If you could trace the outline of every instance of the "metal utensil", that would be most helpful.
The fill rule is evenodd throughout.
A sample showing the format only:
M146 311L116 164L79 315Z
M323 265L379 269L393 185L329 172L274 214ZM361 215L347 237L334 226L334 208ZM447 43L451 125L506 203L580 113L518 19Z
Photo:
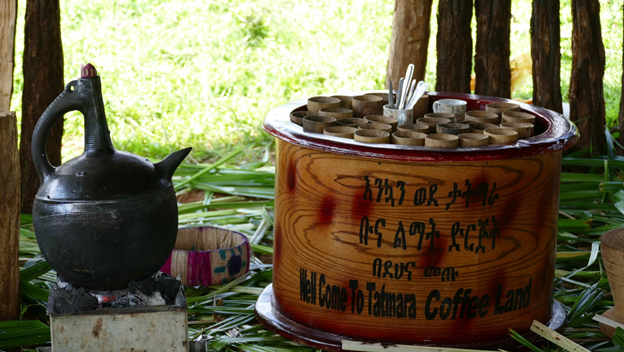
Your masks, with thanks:
M404 88L404 78L400 78L399 82L399 86L397 94L397 101L395 105L395 108L399 108Z
M394 102L393 93L392 81L390 79L389 82L389 89L388 104L389 108L393 109Z

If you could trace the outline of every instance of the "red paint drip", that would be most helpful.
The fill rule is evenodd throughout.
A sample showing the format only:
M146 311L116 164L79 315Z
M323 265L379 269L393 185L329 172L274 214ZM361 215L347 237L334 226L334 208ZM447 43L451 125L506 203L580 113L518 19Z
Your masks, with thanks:
M334 214L336 207L336 202L334 198L330 196L325 196L321 203L321 207L318 212L319 223L326 224L330 224L333 220Z
M429 250L429 242L427 241L423 243L423 247L422 251L424 254L420 259L419 266L423 268L432 267L438 267L444 257L444 253L448 251L448 246L446 238L442 236L439 238L435 238L434 242L434 246L432 251Z
M274 227L274 236L273 247L274 245L273 259L274 269L280 266L281 259L282 253L282 246L283 236L281 228L281 222L276 221Z
M481 173L476 177L474 179L470 180L471 186L473 192L478 188L480 184L484 183L488 185L487 193L482 191L481 191L474 195L470 197L470 207L475 206L481 206L484 198L487 199L488 195L492 190L493 185L488 183L488 178L485 173Z
M361 190L356 193L351 202L351 218L357 220L358 222L365 216L369 216L371 212L372 205L372 201L365 200L364 195L364 190Z
M293 160L289 160L288 164L288 168L286 178L287 176L287 185L289 192L293 193L295 190L296 185L297 181L296 179L297 177L297 173L296 164Z
M480 294L489 294L491 298L496 297L498 290L499 284L501 287L501 293L507 293L505 285L506 277L507 276L505 270L497 270L493 276L491 276L486 285L486 291Z

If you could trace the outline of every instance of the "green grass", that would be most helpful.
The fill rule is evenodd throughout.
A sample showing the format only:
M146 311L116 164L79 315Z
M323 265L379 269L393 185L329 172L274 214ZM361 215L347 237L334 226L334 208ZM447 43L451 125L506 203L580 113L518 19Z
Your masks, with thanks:
M379 89L384 86L392 22L393 0L387 0L303 1L151 0L62 0L61 7L66 82L78 77L81 64L92 62L101 74L108 119L116 147L143 155L161 157L184 146L192 146L195 159L214 159L239 145L246 159L256 159L273 140L259 128L263 118L271 108L296 99L329 92ZM601 1L601 18L606 51L605 95L607 119L613 125L619 108L622 50L622 12L618 1ZM511 57L530 53L529 23L532 3L528 0L519 0L512 3ZM571 65L571 0L561 0L562 60L562 90L566 101ZM23 30L25 1L20 1L17 27L15 85L12 108L21 116ZM81 153L83 118L74 112L68 115L65 125L64 160ZM435 87L435 48L437 0L433 4L426 82ZM532 84L530 79L513 93L515 98L529 99L532 94ZM473 39L476 24L473 16Z
M252 261L250 274L223 285L187 288L187 302L189 306L189 337L193 339L208 336L209 351L299 351L311 352L315 349L299 345L276 335L262 327L254 318L253 308L259 294L272 281L272 266L262 263L257 257L273 254L273 208L274 168L268 164L266 159L238 167L231 166L235 152L210 164L183 163L175 173L173 181L179 195L194 190L205 190L205 199L179 206L180 226L191 226L199 224L225 227L242 232L249 237L255 257ZM624 158L613 156L590 159L576 158L564 158L563 165L604 166L615 174L587 174L563 173L561 180L559 229L554 287L554 298L563 304L568 316L564 335L592 351L614 351L624 337L621 333L612 341L602 334L592 317L603 312L613 306L613 300L599 249L601 234L610 229L624 226L624 179L616 172L624 168ZM13 352L16 346L32 347L49 341L48 318L44 313L48 292L48 284L57 278L47 263L41 259L32 228L32 215L22 215L20 234L20 258L27 260L21 270L21 291L23 302L23 321L5 322L0 325L0 350L7 349ZM533 351L544 352L557 350L553 344L540 343L533 347ZM519 344L529 344L515 334Z

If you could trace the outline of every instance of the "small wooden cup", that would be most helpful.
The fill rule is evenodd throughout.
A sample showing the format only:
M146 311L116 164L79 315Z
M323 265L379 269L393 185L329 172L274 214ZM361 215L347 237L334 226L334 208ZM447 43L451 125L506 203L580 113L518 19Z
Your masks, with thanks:
M452 121L454 119L455 115L451 113L427 113L422 117L429 118L444 118L448 119Z
M338 98L341 101L340 106L340 107L350 109L352 109L352 96L338 95L333 95L332 97Z
M307 109L310 113L317 114L321 109L331 107L340 107L340 99L334 97L320 96L316 96L308 99L307 104Z
M534 125L529 123L521 123L505 122L500 124L501 127L505 128L509 128L514 130L519 133L518 134L518 138L521 139L528 138L532 136L533 134Z
M304 117L308 116L311 113L308 111L298 111L294 112L291 112L290 117L291 122L292 122L300 126L302 126L303 121Z
M402 125L397 127L397 131L408 131L419 132L423 133L428 134L430 128L428 124L418 122L414 124L408 124Z
M417 119L417 123L420 123L425 124L429 126L429 133L436 133L436 126L439 124L443 124L450 123L451 121L451 117L447 116L446 117L442 116L429 116L432 115L441 115L439 114L447 115L451 115L453 114L445 113L432 113L430 114L426 114L425 117Z
M372 129L360 129L355 132L354 136L354 140L361 142L375 144L380 144L389 143L390 139L390 133L384 131Z
M468 123L468 124L470 128L469 133L474 133L483 134L483 130L487 129L488 128L495 128L498 126L497 125L489 123L485 123L472 121Z
M399 145L423 146L425 142L426 133L409 131L397 131L392 134L392 143Z
M482 147L489 144L489 136L482 133L463 133L458 135L459 141L459 147L472 148Z
M318 114L319 115L327 116L331 116L337 119L351 118L353 115L353 111L350 109L339 107L330 107L328 108L324 108L319 111Z
M612 295L613 295L614 307L606 311L603 315L608 318L624 324L624 228L619 228L608 231L601 236L601 252L604 266L606 270ZM600 326L602 332L612 339L615 329L607 325L601 323Z
M344 126L352 127L356 127L356 129L359 125L367 123L365 119L361 118L348 118L344 119L341 119L337 120L337 125Z
M353 117L363 117L369 115L383 115L383 98L376 95L361 95L353 97L352 103Z
M342 126L334 125L335 126L326 127L323 132L323 134L338 137L352 139L354 138L354 134L358 129L355 127Z
M502 122L521 123L526 123L535 124L535 116L531 114L513 110L509 110L502 113Z
M363 118L368 122L372 123L376 122L388 124L392 126L392 130L394 133L397 129L398 123L398 119L390 116L378 115L368 115Z
M458 136L449 134L439 134L430 134L425 137L425 146L433 148L456 148L459 144L459 140Z
M358 126L359 131L360 130L369 129L385 131L389 133L392 133L392 126L385 123L375 122L373 123L366 123Z
M365 95L373 95L381 97L383 102L383 105L385 105L389 103L389 93L365 93ZM395 96L393 93L393 100Z
M329 116L315 115L308 115L303 120L303 128L305 132L319 133L323 133L324 129L331 126L335 125L337 119L333 117Z
M414 118L419 118L424 116L428 111L428 105L429 97L427 94L423 94L416 104L414 105L413 110L413 114Z
M469 125L467 124L455 123L448 123L446 124L438 124L436 127L436 133L441 134L449 134L458 135L462 133L468 133L469 131Z
M511 103L497 102L495 103L491 103L486 105L486 111L492 112L497 114L500 118L502 114L504 111L513 110L519 111L521 107L517 104Z
M485 135L489 136L489 144L502 144L513 143L518 140L518 132L511 129L505 128L489 128L484 130Z
M465 121L471 121L483 123L490 123L496 125L500 123L500 117L495 113L487 111L481 110L472 110L465 113Z

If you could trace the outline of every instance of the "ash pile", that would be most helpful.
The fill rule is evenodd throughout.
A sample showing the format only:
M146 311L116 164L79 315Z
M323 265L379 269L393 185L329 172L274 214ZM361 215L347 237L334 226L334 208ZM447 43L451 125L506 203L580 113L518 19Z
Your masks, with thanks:
M187 308L185 293L180 279L161 272L158 272L152 276L140 281L130 281L126 289L107 291L90 290L83 287L75 287L58 275L56 284L51 285L47 309L48 314L69 314L105 308L117 308L170 305Z

